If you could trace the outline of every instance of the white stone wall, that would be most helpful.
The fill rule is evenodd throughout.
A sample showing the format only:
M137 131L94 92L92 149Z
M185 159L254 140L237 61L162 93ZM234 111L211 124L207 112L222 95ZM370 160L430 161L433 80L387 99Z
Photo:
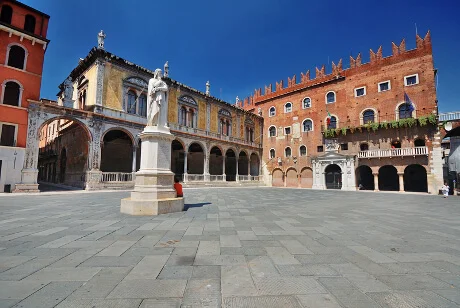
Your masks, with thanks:
M0 173L0 193L4 193L4 184L12 184L11 189L14 190L16 183L21 183L21 171L23 167L24 162L25 150L24 148L12 147L0 146L0 161L2 161Z

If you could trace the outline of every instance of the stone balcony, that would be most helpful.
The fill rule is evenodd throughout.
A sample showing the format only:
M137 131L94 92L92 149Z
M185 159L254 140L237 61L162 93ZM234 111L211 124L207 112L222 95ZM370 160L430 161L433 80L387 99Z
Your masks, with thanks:
M428 149L425 145L420 147L406 148L402 148L382 149L374 150L360 151L358 154L358 158L360 159L369 158L367 159L374 158L386 158L399 157L416 156L427 155L429 154Z

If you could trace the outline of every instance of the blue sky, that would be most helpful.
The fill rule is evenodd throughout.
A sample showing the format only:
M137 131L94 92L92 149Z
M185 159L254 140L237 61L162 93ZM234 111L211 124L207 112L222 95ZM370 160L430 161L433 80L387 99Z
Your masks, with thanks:
M122 1L118 0L81 0L77 1L47 0L22 0L27 4L51 16L48 33L51 42L46 52L41 97L54 99L58 91L57 87L77 64L97 43L97 33L102 29L107 33L106 50L151 70L162 66L167 59L170 65L170 77L204 92L206 80L211 81L211 94L233 103L237 95L241 98L249 96L254 89L296 75L299 81L301 72L326 64L328 74L331 70L330 62L343 58L344 67L349 67L349 54L355 56L361 51L365 63L369 58L369 47L375 51L382 44L384 57L391 54L391 42L399 43L405 37L407 49L415 48L415 22L419 33L422 37L431 29L435 66L439 72L438 95L440 111L460 110L460 100L457 92L460 67L460 19L458 15L460 2L451 0L361 1L324 0L320 1L295 0L239 0L227 1L205 0Z

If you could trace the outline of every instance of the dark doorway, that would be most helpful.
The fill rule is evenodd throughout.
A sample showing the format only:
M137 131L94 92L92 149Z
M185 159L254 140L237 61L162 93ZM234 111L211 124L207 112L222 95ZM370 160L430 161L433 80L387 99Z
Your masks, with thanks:
M342 187L342 173L341 169L338 165L334 164L333 164L326 166L325 172L326 188L329 189L341 189Z
M252 153L250 157L250 175L253 176L259 176L259 166L260 164L258 155L254 153Z
M65 182L66 174L67 155L66 150L64 147L61 151L60 158L60 171L59 175L60 179L59 183L63 183ZM52 172L50 172L50 177ZM50 181L50 178L47 180Z
M425 146L425 140L421 139L416 139L414 142L414 146L417 147L421 147Z
M235 153L232 149L228 149L226 153L225 162L225 168L226 180L229 181L236 181L236 157Z
M393 166L389 165L384 165L386 166L382 166L379 170L378 180L379 184L379 190L384 191L399 191L399 178L397 173L397 169Z
M404 173L404 190L410 192L428 192L427 181L427 176L426 169L422 166L418 164L414 164L406 167Z
M197 174L201 175L204 174L204 153L203 149L200 144L196 143L192 143L189 147L188 153L187 156L187 166L188 170L187 173L190 174Z
M183 180L184 167L185 159L185 153L184 148L181 143L177 140L173 140L172 143L171 148L172 146L171 155L171 169L177 178L178 177Z
M214 146L211 150L210 152L209 163L209 171L210 175L222 175L223 173L223 157L222 152L218 147Z
M401 148L401 142L397 140L396 140L392 142L391 145L392 148Z
M133 146L131 138L124 131L118 130L111 130L104 135L103 142L103 146L101 150L101 171L106 172L121 172L128 173L132 172L133 150Z
M238 174L241 175L248 175L249 158L248 157L246 153L247 152L241 151L239 155L238 162Z
M374 181L374 177L372 173L372 169L368 166L364 165L360 166L356 169L356 175L357 187L361 186L360 190L374 190L375 188Z

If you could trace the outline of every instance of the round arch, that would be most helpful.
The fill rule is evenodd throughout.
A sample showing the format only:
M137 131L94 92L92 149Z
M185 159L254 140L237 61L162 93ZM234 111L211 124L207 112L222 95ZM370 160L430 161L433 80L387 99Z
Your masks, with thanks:
M183 180L183 176L185 163L185 145L180 139L176 138L171 143L171 170L175 175L175 177L179 177L182 181Z
M314 123L313 119L309 118L305 118L302 122L301 131L304 132L314 131ZM309 120L311 122L311 126L308 130L304 129L306 128L304 123Z
M342 171L340 167L336 164L329 164L325 169L325 178L326 188L329 189L341 189L342 187Z
M102 144L101 151L101 172L119 172L128 173L132 172L133 166L132 168L133 155L134 139L132 135L124 129L112 128L105 131L101 138L102 139L101 144Z
M210 175L222 175L223 173L223 164L224 158L222 148L217 145L215 145L211 147L209 157L209 171Z
M291 167L286 170L286 187L298 187L298 180L297 171L295 168Z
M407 166L404 170L404 190L410 192L428 192L427 177L427 173L426 169L422 165L416 164L412 164Z
M274 106L270 106L269 109L269 117L277 116L276 115L276 107ZM274 114L272 116L271 112L272 108L274 110Z
M284 187L284 174L282 170L278 168L277 168L272 171L272 186L279 187Z
M275 125L270 125L270 127L268 129L268 136L271 137L276 137L277 135L277 129ZM271 131L273 127L274 129L274 133L275 131L274 135L271 135Z
M400 106L406 104L406 103L407 102L403 101L399 103L398 103L395 108L395 113L397 122L400 118L399 115L399 110ZM416 118L416 112L417 108L415 103L413 102L411 102L413 106L414 110L412 112L412 117L415 118Z
M337 100L337 95L335 91L329 90L331 91L328 91L325 95L325 103L327 104L331 103L335 103ZM330 102L328 102L328 96L331 92L334 96L334 100Z
M362 166L357 167L355 172L356 178L356 186L361 190L375 190L374 179L374 177L372 173L372 170L369 166L365 165L360 165Z
M10 59L10 51L13 46L17 46L23 49L24 51L23 67L22 70L26 70L27 66L27 62L29 53L27 48L23 45L15 42L11 43L7 46L7 51L6 55L5 64L9 65L8 64Z
M312 99L309 97L304 97L301 102L302 106L302 110L303 109L311 108L312 104Z
M225 152L225 167L226 181L236 181L236 168L237 162L236 151L232 148L228 148Z
M378 177L379 186L379 190L384 191L399 191L399 177L397 173L397 170L394 166L390 165L386 165L379 168Z
M335 114L331 114L331 117L335 117L336 119L336 128L339 128L339 117ZM327 115L324 119L324 124L326 129L328 129L327 118L328 118Z
M3 81L1 87L2 87L2 91L0 99L0 103L4 104L4 103L6 88L7 83L11 82L15 83L19 86L18 103L18 107L21 107L22 103L22 97L24 89L23 85L18 80L12 79L7 79Z
M111 127L104 131L101 135L101 145L104 139L106 134L110 132L115 130L120 131L121 131L127 135L131 141L131 144L134 145L135 143L135 137L126 129L121 127L113 126L115 127Z
M301 170L300 179L300 183L301 187L306 188L312 188L313 182L313 170L309 167L305 167Z
M187 173L190 174L204 174L204 161L206 148L203 146L201 142L194 141L188 146L187 155L187 166L188 170Z
M92 141L92 135L86 124L76 118L68 116L53 116L42 123L38 127L38 157L37 162L38 176L38 180L42 182L57 183L61 183L66 185L80 188L84 188L85 184L85 176L90 167L89 155L90 149L89 145Z
M257 153L253 152L250 156L250 175L253 176L259 176L259 171L260 161L259 156Z
M239 153L238 156L238 174L241 175L249 175L249 158L248 153L247 151L242 149Z
M360 125L364 125L364 113L369 110L374 112L374 121L376 124L379 120L379 115L377 109L370 107L369 107L362 110L359 115L360 117Z

